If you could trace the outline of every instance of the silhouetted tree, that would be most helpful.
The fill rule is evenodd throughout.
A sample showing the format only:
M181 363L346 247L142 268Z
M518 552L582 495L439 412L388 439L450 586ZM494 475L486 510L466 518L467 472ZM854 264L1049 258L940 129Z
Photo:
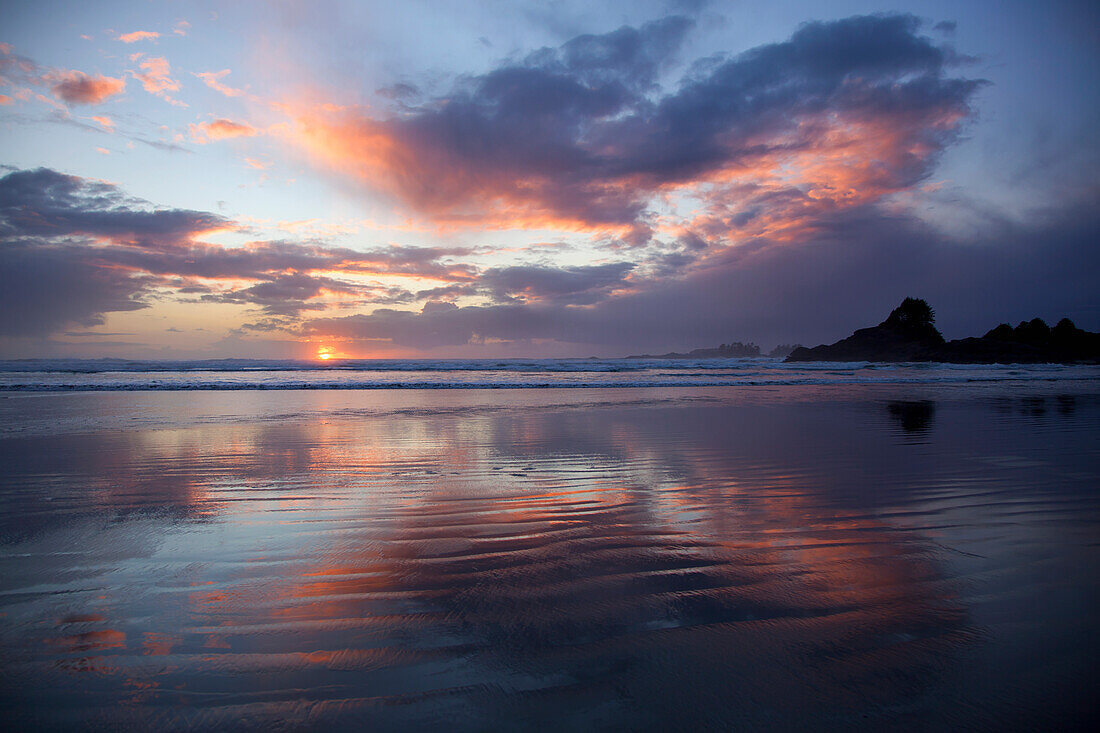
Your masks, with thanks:
M1075 324L1067 317L1063 317L1056 325L1053 330L1058 333L1072 334L1077 331Z
M906 297L899 306L892 311L886 321L887 324L910 328L933 325L935 321L935 315L934 311L927 301L918 298Z
M768 357L779 358L785 358L791 354L796 348L801 348L801 344L779 344L768 353Z
M751 342L746 344L741 342L733 342L726 344L721 344L718 350L723 356L732 357L752 357L761 355L759 346Z

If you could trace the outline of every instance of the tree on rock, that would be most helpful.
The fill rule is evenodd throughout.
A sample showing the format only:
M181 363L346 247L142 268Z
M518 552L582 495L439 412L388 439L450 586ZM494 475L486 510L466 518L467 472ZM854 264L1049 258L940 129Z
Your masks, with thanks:
M909 329L933 325L935 321L935 312L925 299L906 297L899 306L892 311L883 325L891 325Z

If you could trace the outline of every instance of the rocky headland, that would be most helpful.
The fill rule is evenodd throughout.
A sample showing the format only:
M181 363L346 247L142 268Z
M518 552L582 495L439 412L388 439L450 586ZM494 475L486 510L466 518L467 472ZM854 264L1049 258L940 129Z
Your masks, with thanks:
M885 320L876 326L857 330L850 336L832 344L794 350L787 358L786 362L829 361L994 363L1100 363L1100 334L1079 329L1067 318L1063 318L1052 328L1039 318L1021 323L1014 328L1003 323L982 336L946 341L934 325L934 312L925 300L907 297Z

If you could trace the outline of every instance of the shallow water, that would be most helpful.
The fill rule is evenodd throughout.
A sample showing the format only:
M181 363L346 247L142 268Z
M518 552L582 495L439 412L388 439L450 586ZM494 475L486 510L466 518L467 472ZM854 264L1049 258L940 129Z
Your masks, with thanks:
M23 726L185 729L268 728L622 729L1051 727L1081 724L1094 714L1100 562L1100 393L1091 383L947 387L923 385L486 391L22 393L0 399L0 653L0 714Z

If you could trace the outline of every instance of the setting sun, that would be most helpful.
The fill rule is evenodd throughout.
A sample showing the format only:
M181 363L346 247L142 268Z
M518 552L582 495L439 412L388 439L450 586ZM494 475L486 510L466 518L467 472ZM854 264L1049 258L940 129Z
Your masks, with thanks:
M328 347L320 347L317 353L317 357L322 360L330 360L333 356L332 350Z

